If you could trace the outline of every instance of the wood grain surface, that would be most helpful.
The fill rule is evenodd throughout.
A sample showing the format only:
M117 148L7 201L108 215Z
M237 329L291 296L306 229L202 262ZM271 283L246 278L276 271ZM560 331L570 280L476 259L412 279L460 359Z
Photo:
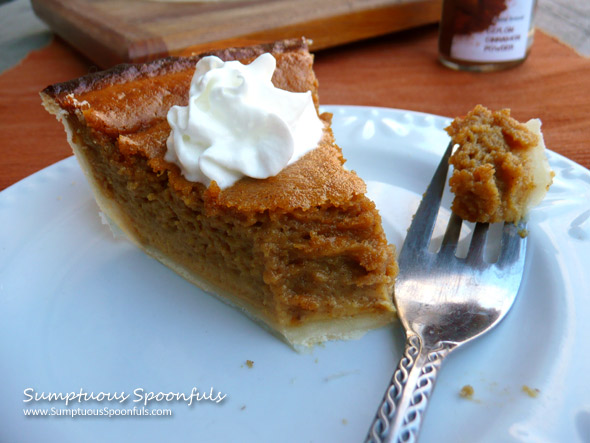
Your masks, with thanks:
M431 23L437 22L440 16L442 0L257 0L175 3L173 9L168 2L133 0L123 2L116 0L31 0L34 10L55 32L104 69L121 62L139 62L169 55L191 52L201 52L215 48L253 44L303 36L313 40L312 49L320 49Z
M590 1L586 0L538 0L535 21L537 27L573 47L579 54L590 57Z
M392 107L453 117L464 114L478 102L492 108L510 107L516 119L541 118L547 147L585 166L590 167L590 72L590 59L579 56L574 50L538 31L530 58L520 67L496 73L478 74L451 71L437 63L437 26L427 27L317 52L315 67L320 83L320 100L325 104L362 105ZM62 126L41 107L38 92L49 84L70 79L97 69L96 65L84 58L57 38L49 46L31 53L22 63L0 75L0 109L3 128L1 189L71 154Z

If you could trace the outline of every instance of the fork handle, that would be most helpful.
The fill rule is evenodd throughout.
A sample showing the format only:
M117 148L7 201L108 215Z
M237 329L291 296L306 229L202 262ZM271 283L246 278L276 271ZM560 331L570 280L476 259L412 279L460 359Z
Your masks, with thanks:
M423 415L436 380L441 363L448 354L455 346L454 344L444 343L434 348L426 349L421 338L411 331L408 330L404 354L400 361L382 400L365 442L415 442L421 425Z

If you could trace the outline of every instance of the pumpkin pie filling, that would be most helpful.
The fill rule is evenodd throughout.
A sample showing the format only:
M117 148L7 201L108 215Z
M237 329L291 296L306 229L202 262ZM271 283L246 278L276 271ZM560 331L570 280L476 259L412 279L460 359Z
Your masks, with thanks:
M482 105L478 105L464 117L455 119L446 129L453 142L459 146L449 160L455 169L449 181L454 197L452 210L463 219L473 222L483 222L494 223L503 221L516 222L524 218L528 211L542 200L552 183L553 173L550 169L546 156L540 120L533 119L523 124L511 117L509 108L493 112Z
M164 160L170 128L165 116L172 105L185 105L195 64L200 56L186 58L171 58L141 65L125 66L47 88L41 94L46 108L63 122L70 142L93 188L99 206L137 245L203 289L240 308L294 345L309 345L331 339L358 337L367 330L387 324L393 317L392 287L397 270L394 248L387 243L375 205L365 195L365 184L355 173L343 168L344 160L330 128L331 115L322 113L323 135L318 147L274 176L266 179L243 178L223 191L213 182L208 186L186 180L177 166ZM317 81L312 69L313 60L304 41L299 40L215 52L220 59L248 62L263 52L271 52L278 63L272 82L279 88L295 92L311 91L317 109L318 104Z

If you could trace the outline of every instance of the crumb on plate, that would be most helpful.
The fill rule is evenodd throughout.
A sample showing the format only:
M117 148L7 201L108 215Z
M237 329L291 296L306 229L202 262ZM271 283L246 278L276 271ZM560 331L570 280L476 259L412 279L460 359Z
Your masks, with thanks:
M474 394L474 390L472 386L470 385L464 385L461 389L459 393L459 396L466 399L472 399Z
M536 398L540 392L540 390L535 388L535 389L528 387L530 386L524 385L522 387L522 391L532 398Z

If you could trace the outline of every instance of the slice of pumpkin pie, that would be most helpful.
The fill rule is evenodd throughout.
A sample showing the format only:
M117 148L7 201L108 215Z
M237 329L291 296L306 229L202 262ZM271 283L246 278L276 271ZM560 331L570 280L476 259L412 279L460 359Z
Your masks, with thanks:
M390 322L394 315L392 292L397 269L394 247L388 244L374 203L365 196L365 183L353 172L343 168L344 160L330 128L331 114L318 114L317 82L305 39L244 48L229 49L185 58L169 58L138 65L124 65L46 88L41 94L45 108L64 124L68 139L92 187L100 209L140 248L206 291L239 308L286 339L292 346L310 345L332 339L349 339Z

